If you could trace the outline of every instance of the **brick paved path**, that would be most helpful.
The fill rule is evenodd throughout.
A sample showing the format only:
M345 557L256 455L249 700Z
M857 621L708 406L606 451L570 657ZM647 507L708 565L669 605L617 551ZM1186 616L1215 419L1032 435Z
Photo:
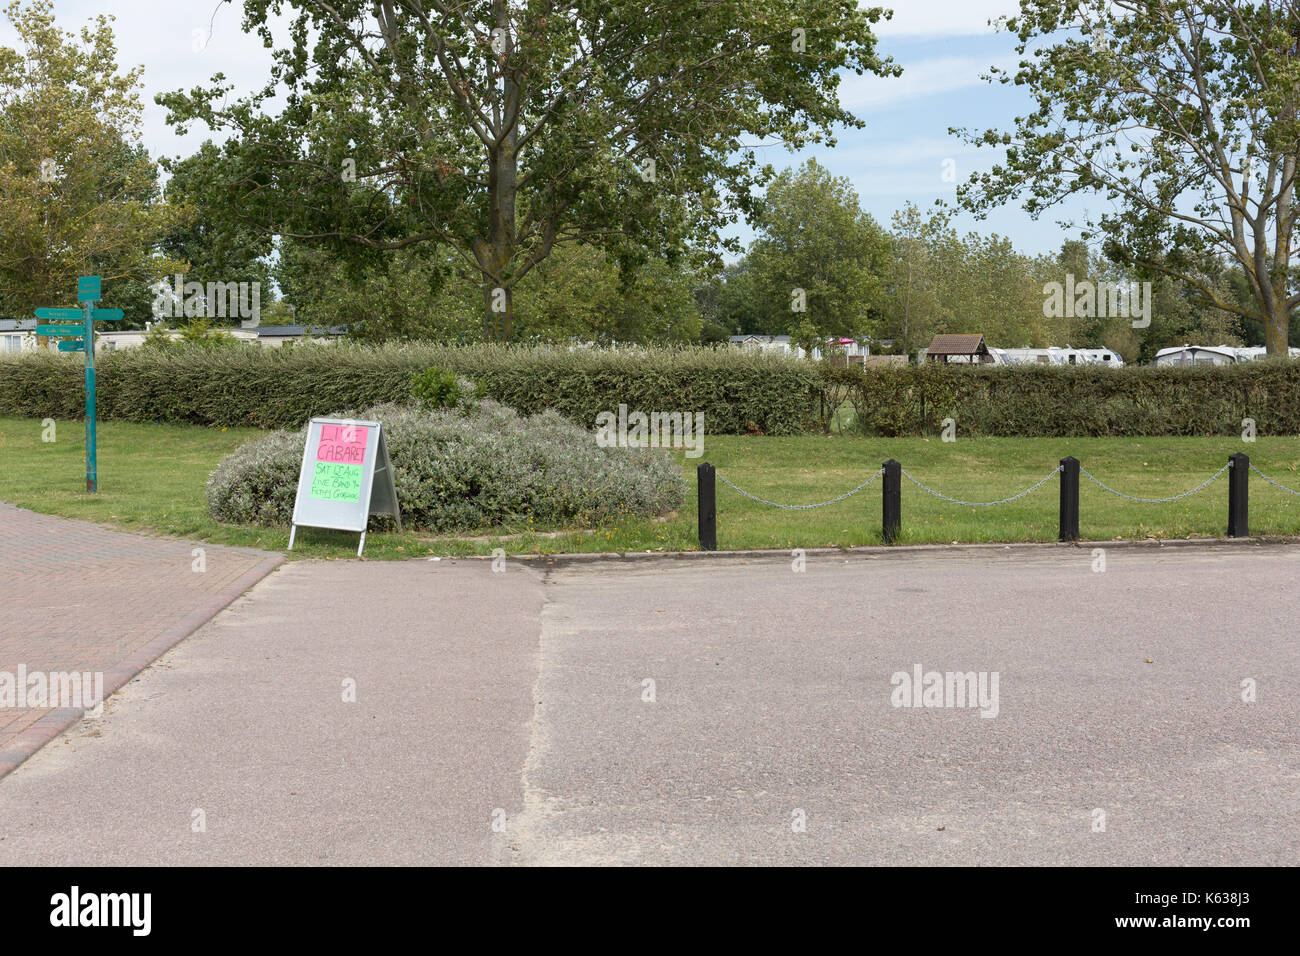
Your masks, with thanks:
M38 514L0 502L0 675L41 672L102 672L105 698L285 560L278 554L116 532L88 523ZM36 709L10 706L0 697L0 778L82 716L82 710L65 707ZM196 571L194 548L203 548L203 572Z

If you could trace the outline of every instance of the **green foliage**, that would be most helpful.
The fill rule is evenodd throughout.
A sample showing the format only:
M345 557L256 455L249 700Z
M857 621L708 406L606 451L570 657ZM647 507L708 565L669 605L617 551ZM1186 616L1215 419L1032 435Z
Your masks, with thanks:
M1014 129L957 131L969 142L997 150L1000 159L989 172L974 173L957 193L963 206L981 216L1000 204L1019 203L1035 218L1081 196L1084 210L1085 239L1102 238L1107 257L1150 278L1176 277L1204 301L1261 325L1271 355L1286 355L1291 314L1300 303L1294 280L1294 174L1300 119L1294 104L1300 77L1295 8L1279 0L1250 3L1144 3L1132 5L1086 4L1073 0L1022 0L1019 13L1002 24L1016 38L1017 66L1010 70L993 68L990 79L1025 91L1034 106L1014 120ZM1202 266L1208 254L1235 263L1242 271L1247 297L1206 280Z
M285 242L275 273L287 300L294 306L296 320L307 324L346 325L353 339L374 343L397 340L419 340L452 343L473 342L483 337L483 296L479 279L451 257L420 246L393 252L374 264L354 264L327 248ZM694 343L700 335L700 318L692 293L694 275L684 263L672 265L662 258L648 257L624 271L613 257L593 246L562 245L515 286L512 302L517 342Z
M959 435L1020 437L1240 435L1244 418L1253 418L1261 435L1295 434L1300 428L1300 363L1282 360L1212 367L1128 367L1113 369L1090 366L1041 366L983 367L930 365L906 368L877 368L836 373L856 376L857 382L850 396L859 427L868 433L890 436L931 433L942 418L954 417Z
M494 402L488 401L466 410L435 410L386 404L340 415L383 422L404 524L414 530L445 532L476 530L520 522L588 526L629 518L658 516L678 509L686 497L686 484L672 454L656 449L600 448L591 433L551 411L525 417ZM297 433L276 432L248 444L221 462L207 485L212 516L221 522L285 526L291 518L306 429ZM387 527L392 519L376 516L371 519L376 528Z
M211 349L238 347L244 347L244 343L229 333L214 325L208 319L194 319L182 325L176 331L178 337L173 337L168 329L160 324L151 325L145 335L142 347L152 351L181 351L188 348Z
M431 367L412 376L411 394L422 406L430 409L451 408L458 406L462 400L462 388L455 373L444 369Z
M213 182L222 176L220 151L210 142L205 142L196 152L182 160L164 162L170 175L165 188L167 202L186 214L167 231L160 244L160 250L171 258L189 265L184 271L186 283L237 282L260 283L265 295L271 291L271 269L267 259L272 252L271 240L246 227L241 217L224 215L208 205Z
M98 363L99 413L105 419L295 429L314 415L386 402L410 402L411 377L433 365L477 382L482 394L530 415L551 407L583 427L593 428L598 414L624 405L646 411L700 411L708 433L796 434L808 427L817 372L813 363L733 349L639 348L618 351L493 345L459 347L408 343L379 346L301 344L291 348L124 350L102 356ZM0 356L0 413L36 417L78 417L82 398L80 361L57 356Z
M16 48L0 47L0 260L0 314L21 315L38 306L64 306L72 295L78 274L103 274L111 303L131 308L141 297L141 289L177 265L150 252L157 240L176 220L176 210L160 200L156 166L138 140L142 110L138 95L142 66L119 73L110 16L97 16L76 35L57 28L49 0L8 4L4 11L18 41ZM134 312L128 318L137 319L149 313ZM116 286L134 286L134 293Z
M207 87L159 96L177 126L200 122L222 134L222 179L205 186L211 205L266 234L324 237L359 257L428 241L452 249L479 273L484 326L511 340L511 290L561 243L596 242L622 261L636 248L669 259L692 248L713 247L727 228L757 206L754 190L769 174L746 141L780 140L793 150L831 139L836 126L863 126L838 100L844 71L894 77L901 70L877 54L873 27L887 12L849 0L686 0L666 6L619 0L563 6L481 0L452 4L244 0L244 28L261 36L276 60L272 79L250 96L237 99L221 74ZM504 291L504 313L488 308L493 289Z
M836 178L811 158L801 168L785 170L770 183L756 227L759 232L747 255L743 276L751 281L752 311L760 328L745 330L770 334L795 333L796 326L811 327L819 336L862 336L873 330L871 312L881 297L881 279L889 260L889 240L884 231L860 208L858 196L846 178ZM794 290L802 290L804 311L794 311Z

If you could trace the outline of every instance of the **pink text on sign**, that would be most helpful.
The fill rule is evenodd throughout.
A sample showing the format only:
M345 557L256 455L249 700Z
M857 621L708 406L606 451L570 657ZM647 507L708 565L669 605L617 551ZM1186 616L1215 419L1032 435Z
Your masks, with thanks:
M353 464L360 464L364 462L369 427L348 425L322 424L316 460L320 461Z

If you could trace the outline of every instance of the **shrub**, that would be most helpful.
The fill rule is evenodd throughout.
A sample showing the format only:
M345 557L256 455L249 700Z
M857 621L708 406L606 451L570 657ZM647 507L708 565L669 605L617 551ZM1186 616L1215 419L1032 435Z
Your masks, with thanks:
M453 408L460 404L462 397L462 386L453 372L435 367L431 367L412 376L411 395L423 407L431 409Z
M182 350L190 347L208 349L238 347L249 347L236 337L214 325L207 319L197 318L177 328L178 337L173 338L170 331L159 323L149 327L141 347L149 350L170 351Z
M658 449L598 448L593 435L550 410L528 417L487 399L471 407L433 411L415 406L382 405L338 416L382 421L405 528L442 532L466 531L532 520L545 525L594 525L622 516L650 517L679 508L687 488L672 454ZM208 481L207 492L211 514L221 522L283 526L290 524L306 429L295 432L279 431L248 443L221 462ZM392 519L373 516L374 527L386 527Z

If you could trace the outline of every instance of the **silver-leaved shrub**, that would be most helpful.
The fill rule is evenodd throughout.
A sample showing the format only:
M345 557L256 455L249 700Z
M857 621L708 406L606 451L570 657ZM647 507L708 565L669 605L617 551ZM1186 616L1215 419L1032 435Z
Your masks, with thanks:
M441 532L467 531L531 521L539 525L591 526L622 517L648 517L669 513L682 505L687 487L673 454L659 449L601 448L592 434L551 410L526 417L489 399L461 408L435 411L408 405L383 404L337 416L378 421L383 425L405 528ZM207 496L212 517L224 523L287 526L291 519L306 431L278 431L248 443L222 461L207 482ZM392 519L374 515L371 527L386 528Z

